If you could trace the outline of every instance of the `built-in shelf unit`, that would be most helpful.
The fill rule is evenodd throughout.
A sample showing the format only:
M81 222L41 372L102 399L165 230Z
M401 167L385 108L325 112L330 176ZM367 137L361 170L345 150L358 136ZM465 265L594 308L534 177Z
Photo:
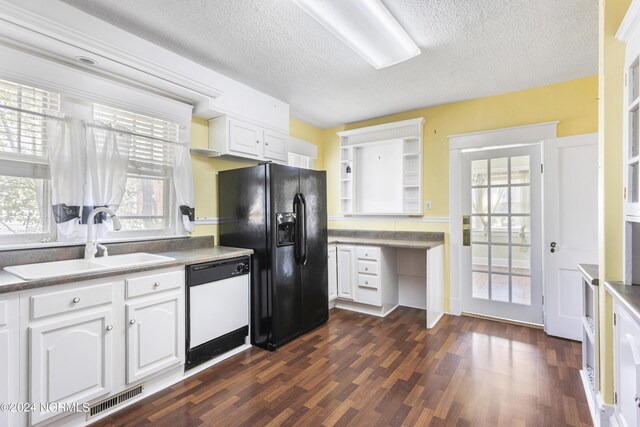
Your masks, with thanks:
M425 122L423 118L414 119L339 132L340 140L340 212L345 215L423 215L422 202L423 127Z
M600 387L599 382L599 361L598 302L599 296L598 291L599 287L598 270L598 266L594 265L579 264L578 267L582 274L582 298L583 326L582 349L582 369L580 373L591 413L594 420L599 418L599 406L597 402L597 396Z

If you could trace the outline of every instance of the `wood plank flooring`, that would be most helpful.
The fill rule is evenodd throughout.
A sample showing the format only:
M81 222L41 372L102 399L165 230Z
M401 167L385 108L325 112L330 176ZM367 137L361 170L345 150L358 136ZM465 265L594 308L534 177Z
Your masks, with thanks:
M95 424L99 426L278 426L283 425L324 426L589 426L591 421L579 374L581 359L580 343L549 337L540 330L467 317L445 316L433 330L425 330L425 313L420 310L401 307L384 319L333 309L328 323L272 353L257 349L249 350L183 381Z

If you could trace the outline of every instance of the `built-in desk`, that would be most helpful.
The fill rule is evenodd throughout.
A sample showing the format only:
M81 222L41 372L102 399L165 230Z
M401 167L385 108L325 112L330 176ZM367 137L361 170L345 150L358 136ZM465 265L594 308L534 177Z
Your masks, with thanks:
M444 314L444 233L347 230L329 230L329 242L330 276L335 271L335 280L330 280L330 287L335 286L335 291L330 293L336 307L384 317L398 306L405 306L426 310L426 327L431 329Z

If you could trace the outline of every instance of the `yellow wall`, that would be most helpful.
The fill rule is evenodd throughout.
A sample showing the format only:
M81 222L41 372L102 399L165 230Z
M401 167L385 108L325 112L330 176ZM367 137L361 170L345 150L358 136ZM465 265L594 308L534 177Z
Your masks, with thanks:
M218 218L217 197L217 172L225 170L246 167L256 163L251 161L243 162L233 161L216 158L207 158L194 155L192 159L194 182L196 218ZM318 160L315 167L320 170L322 166L322 147L321 142L323 134L322 130L295 118L290 118L289 135L314 143L318 146ZM191 131L191 148L208 148L208 121L193 117ZM197 236L214 234L218 239L217 225L197 225L193 234Z
M339 216L339 138L335 133L339 131L424 116L426 123L424 129L424 181L423 186L424 200L432 200L432 210L425 212L425 217L449 217L449 166L448 135L558 120L558 136L565 136L596 132L598 128L598 77L594 76L507 94L420 109L324 130L323 143L324 166L328 177L328 204L329 216ZM329 221L330 228L439 231L445 232L445 308L449 311L449 231L447 223L410 222L406 221L361 221L356 219L345 221Z
M600 280L622 280L623 247L622 232L623 222L622 175L622 149L624 61L624 46L615 39L615 34L630 4L630 0L607 1L599 0L599 125L599 249ZM605 403L613 404L613 350L612 299L601 285L599 290L600 354L600 369L601 389Z

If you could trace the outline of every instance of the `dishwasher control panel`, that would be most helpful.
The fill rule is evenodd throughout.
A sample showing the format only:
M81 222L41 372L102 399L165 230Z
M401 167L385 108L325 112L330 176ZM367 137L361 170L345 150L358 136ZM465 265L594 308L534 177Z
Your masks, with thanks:
M197 286L201 284L207 283L237 276L249 274L250 270L250 257L242 257L225 260L209 262L187 266L187 286Z

